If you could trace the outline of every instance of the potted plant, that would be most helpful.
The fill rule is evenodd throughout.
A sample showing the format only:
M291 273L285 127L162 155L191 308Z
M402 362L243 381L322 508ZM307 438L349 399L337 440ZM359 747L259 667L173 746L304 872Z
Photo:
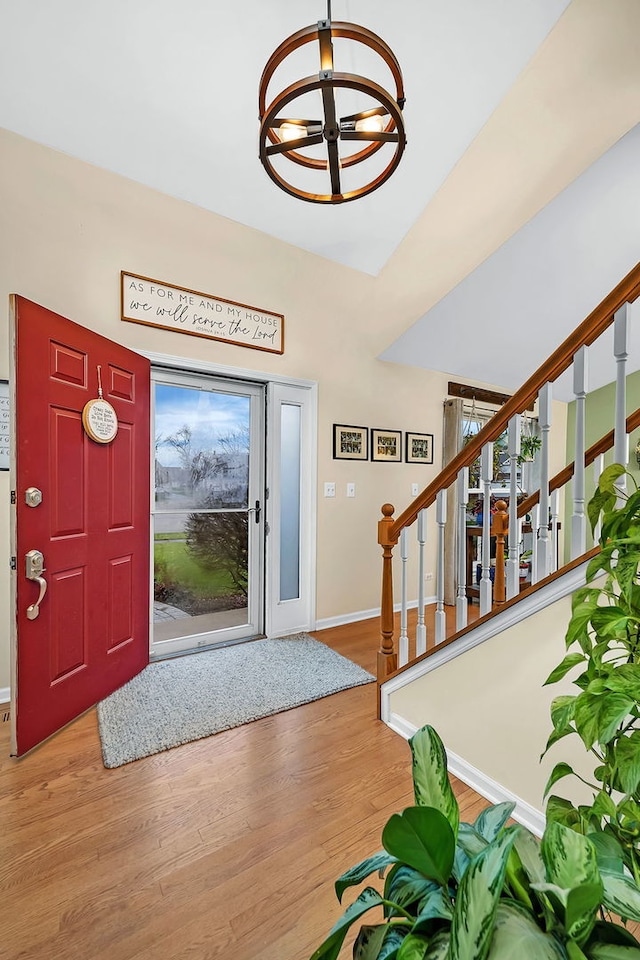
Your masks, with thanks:
M335 890L339 902L349 888L360 885L376 874L383 880L379 889L368 884L345 911L310 960L336 960L350 929L359 926L353 947L353 960L624 960L640 960L640 943L623 927L611 921L609 912L640 922L640 891L634 879L626 876L611 862L606 850L557 820L549 821L541 843L524 827L508 823L514 804L504 803L487 807L472 825L460 822L458 805L449 781L444 746L434 729L426 725L410 739L415 805L391 817L382 831L382 850L354 866L335 881ZM378 916L364 924L361 920L374 909Z
M435 730L426 725L410 739L415 805L391 817L382 831L383 850L351 868L335 882L339 902L349 888L362 884L376 873L382 882L381 889L368 884L336 923L310 960L336 960L349 931L359 925L353 948L354 960L640 960L640 943L618 920L640 922L640 511L640 490L624 496L617 484L625 469L617 464L604 471L588 510L593 527L602 515L601 552L589 563L586 587L576 593L566 641L569 652L546 680L553 684L575 667L582 670L575 681L578 693L554 699L551 710L553 729L546 749L569 734L577 734L597 761L592 784L594 802L577 807L560 797L550 797L547 806L547 823L541 843L524 827L509 824L513 804L489 805L472 824L460 823L458 805L448 779L445 750ZM545 793L561 778L575 773L566 762L554 766ZM378 915L371 923L360 922L374 908ZM601 576L604 583L590 586Z
M542 441L540 436L536 434L528 434L521 437L520 453L517 458L517 462L521 465L526 462L532 462L535 458L537 452L541 449Z
M588 564L585 586L572 597L572 615L566 637L567 654L545 682L555 683L576 667L579 671L573 682L577 693L556 697L551 706L553 729L546 750L564 736L577 735L597 762L591 783L593 802L577 806L558 796L549 797L546 816L589 836L614 862L624 864L625 872L640 884L640 582L637 569L640 562L640 495L633 476L617 463L603 471L597 489L587 508L593 529L601 518L600 551ZM547 785L547 792L560 780L575 773L566 762L556 763ZM620 488L620 479L624 474L633 491L628 495Z

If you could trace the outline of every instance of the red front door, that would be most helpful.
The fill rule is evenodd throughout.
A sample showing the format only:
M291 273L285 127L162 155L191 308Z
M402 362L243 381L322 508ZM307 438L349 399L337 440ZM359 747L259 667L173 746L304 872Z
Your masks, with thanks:
M16 680L13 692L14 753L23 754L142 670L149 656L149 493L150 471L149 415L149 361L135 353L19 296L13 299L15 342L16 534L14 544L16 559ZM83 428L82 412L87 401L97 398L99 366L104 397L116 410L119 431L111 443L92 441ZM41 551L45 563L41 579L27 579L27 553ZM46 590L34 618L35 607L46 582Z

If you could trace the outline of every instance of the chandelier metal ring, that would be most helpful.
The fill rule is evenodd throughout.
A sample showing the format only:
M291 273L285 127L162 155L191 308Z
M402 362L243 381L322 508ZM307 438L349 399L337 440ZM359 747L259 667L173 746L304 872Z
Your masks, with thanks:
M401 159L406 142L402 110L405 102L402 75L398 61L388 45L372 31L358 25L344 22L333 22L328 18L289 36L272 54L262 74L259 91L260 137L260 159L271 179L284 191L298 198L317 203L339 203L359 198L375 190L391 176ZM395 98L378 83L355 74L333 71L333 37L339 37L363 43L380 56L390 71L396 87ZM266 106L267 89L275 71L289 55L304 45L315 40L319 41L320 69L318 75L306 77L291 84ZM331 179L331 193L317 193L305 190L291 183L276 170L270 159L278 154L297 164L318 171L328 171ZM340 170L359 164L379 151L386 143L396 144L393 156L381 173L363 186L353 190L342 191ZM307 120L280 115L282 110L299 97L319 89L323 95L323 120ZM347 117L337 118L334 91L338 88L352 89L371 97L378 105ZM338 143L340 141L363 141L367 144L362 150L340 157ZM303 148L319 145L326 141L328 160L307 156L299 151ZM373 117L388 117L387 124L378 129L362 128L363 121ZM284 128L288 128L286 138L281 135ZM301 135L295 136L297 126Z

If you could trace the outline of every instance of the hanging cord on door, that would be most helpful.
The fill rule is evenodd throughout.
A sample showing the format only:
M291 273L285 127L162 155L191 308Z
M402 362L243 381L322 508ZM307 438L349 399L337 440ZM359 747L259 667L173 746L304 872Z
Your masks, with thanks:
M98 364L97 367L98 391L98 395L99 399L103 399L103 393L101 375L101 365Z

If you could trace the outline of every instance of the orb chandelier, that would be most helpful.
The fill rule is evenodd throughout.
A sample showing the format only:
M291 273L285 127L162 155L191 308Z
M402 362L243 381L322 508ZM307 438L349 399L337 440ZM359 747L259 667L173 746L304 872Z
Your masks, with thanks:
M260 159L271 179L283 190L293 196L313 203L336 204L357 199L372 192L388 180L399 164L406 142L402 112L405 102L401 69L391 49L380 37L360 25L331 20L331 0L328 0L326 18L291 35L274 51L264 69L259 87ZM378 83L353 73L334 71L333 38L341 38L365 45L383 60L395 83L395 97ZM318 42L320 67L318 75L307 76L290 84L267 105L267 90L274 73L287 58L301 47L314 41ZM368 164L362 178L371 177L364 184L344 190L343 171L369 160L382 149L393 154L387 163ZM284 177L279 157L314 171L318 176L317 192L306 189L308 182L298 186ZM317 119L303 119L296 115L295 101L314 91L320 91L323 116ZM353 90L368 104L367 108L338 118L336 91ZM322 150L307 150L322 145Z

